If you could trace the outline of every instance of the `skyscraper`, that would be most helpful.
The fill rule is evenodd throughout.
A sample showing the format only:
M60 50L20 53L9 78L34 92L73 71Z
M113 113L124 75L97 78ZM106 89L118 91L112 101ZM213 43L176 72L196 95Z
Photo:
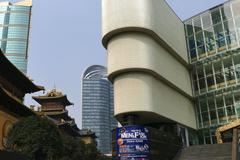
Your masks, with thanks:
M28 48L29 33L30 25L31 14L32 0L23 0L25 1L17 2L18 3L2 2L0 4L0 47L3 52L8 59L20 70L24 73L28 72L27 71Z
M106 154L111 153L111 130L117 126L117 122L114 117L113 108L113 88L111 82L107 81L106 68L99 65L94 65L87 68L83 75L82 82L82 129L90 129L96 133L97 139L97 144L98 148L102 153Z

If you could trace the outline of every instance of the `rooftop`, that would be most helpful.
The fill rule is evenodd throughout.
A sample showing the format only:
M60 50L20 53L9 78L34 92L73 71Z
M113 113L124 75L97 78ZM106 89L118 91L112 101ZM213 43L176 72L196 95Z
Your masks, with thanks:
M45 94L47 95L39 96L33 96L32 98L40 104L47 103L51 102L54 103L56 102L61 103L65 106L69 106L74 104L73 103L69 101L66 95L62 94L63 93L56 90L57 89L53 89L49 92Z
M11 83L11 84L20 89L25 93L31 93L36 92L42 90L44 90L44 87L35 85L29 78L12 64L5 56L0 49L0 66L1 70L0 71L0 75L5 79Z

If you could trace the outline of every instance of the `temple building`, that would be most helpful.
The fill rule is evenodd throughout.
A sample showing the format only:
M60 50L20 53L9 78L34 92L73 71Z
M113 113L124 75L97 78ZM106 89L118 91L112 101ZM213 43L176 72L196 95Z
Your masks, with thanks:
M10 62L4 55L0 49L0 105L0 149L3 149L6 141L6 137L9 130L13 124L22 118L28 116L35 115L35 113L30 109L23 104L23 101L25 94L36 92L42 90L44 90L44 88L36 85L27 77Z
M97 145L96 139L97 137L95 133L88 129L83 129L79 131L80 135L80 136L82 140L85 144L96 144Z
M74 119L69 116L66 107L69 106L74 105L68 100L67 96L59 92L55 89L53 89L45 95L41 96L33 96L33 99L36 101L41 105L38 112L39 115L45 116L47 117L55 123L62 132L73 137L80 136L78 127L77 126Z

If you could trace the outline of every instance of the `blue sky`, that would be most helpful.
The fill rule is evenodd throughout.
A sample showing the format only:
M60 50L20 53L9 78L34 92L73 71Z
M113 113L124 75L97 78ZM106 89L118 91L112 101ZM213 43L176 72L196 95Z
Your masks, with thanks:
M84 70L89 66L95 64L106 65L106 52L101 43L101 0L33 0L32 21L30 37L29 52L28 75L33 79L36 84L43 85L47 90L51 89L55 86L64 93L68 95L69 100L75 104L74 107L69 107L70 114L76 121L79 127L81 126L81 77ZM181 19L186 19L200 12L226 1L227 0L166 0ZM27 105L33 104L36 105L38 104L32 101L29 95L28 95L25 101ZM35 95L39 95L42 93L40 92Z

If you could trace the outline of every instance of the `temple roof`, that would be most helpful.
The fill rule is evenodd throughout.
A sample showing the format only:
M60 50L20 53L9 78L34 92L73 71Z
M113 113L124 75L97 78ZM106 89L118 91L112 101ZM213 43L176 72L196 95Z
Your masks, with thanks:
M18 88L22 90L25 93L31 93L36 92L42 90L44 90L44 87L35 85L28 77L14 66L4 55L0 49L0 75L8 81L13 85Z
M79 130L75 123L73 124L68 123L70 122L64 122L62 123L58 123L57 126L61 129L62 129L67 133L73 136L78 136L79 138L80 135Z
M40 104L42 105L44 103L49 103L47 102L55 103L53 102L61 103L65 106L73 105L73 103L72 103L68 100L67 96L62 94L62 92L60 92L55 89L52 90L45 95L41 96L33 96L32 98Z
M83 129L79 131L81 137L90 137L97 138L97 135L96 137L95 133L88 129Z
M0 105L4 107L4 109L5 109L10 112L21 117L32 116L30 115L35 115L34 111L33 111L27 107L17 99L12 96L7 92L0 86Z
M74 119L72 118L68 115L68 111L54 111L52 112L44 112L45 115L50 117L54 119L64 119L66 121L70 121Z

